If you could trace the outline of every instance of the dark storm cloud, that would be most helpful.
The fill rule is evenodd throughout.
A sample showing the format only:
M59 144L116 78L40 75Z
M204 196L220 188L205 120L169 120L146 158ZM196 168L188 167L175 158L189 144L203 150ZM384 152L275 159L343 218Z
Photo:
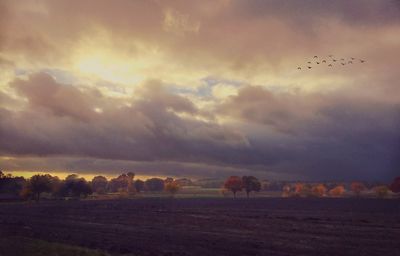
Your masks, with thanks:
M341 177L354 178L358 176L369 177L389 177L394 175L400 167L398 161L400 149L400 105L377 100L367 99L338 92L326 94L315 93L306 95L285 93L275 94L261 87L249 86L240 90L237 96L231 96L229 100L222 104L217 110L221 115L228 116L258 125L262 125L266 129L281 135L277 141L271 140L266 134L253 136L249 134L249 140L259 153L272 144L278 145L279 156L283 156L276 165L276 168L291 169L295 172L311 177L331 177L335 174Z
M100 113L93 111L94 105L98 100L71 86L59 84L47 74L42 73L33 75L27 81L17 80L11 83L19 93L27 98L29 107L20 111L12 111L4 109L0 110L1 154L32 155L48 156L53 155L76 155L111 159L142 160L150 161L161 160L192 161L213 161L218 162L223 161L234 162L238 159L234 157L238 151L244 150L248 147L246 139L241 133L214 123L209 123L191 118L181 118L176 113L196 114L196 107L186 98L168 93L158 82L152 81L137 91L137 99L130 102L131 106L119 104L114 100L112 104L96 105L102 109ZM252 156L248 154L247 158Z
M57 156L98 159L96 164L84 162L67 161L72 169L104 169L106 165L112 170L129 166L147 166L153 174L156 166L162 168L163 162L170 162L164 168L167 173L173 173L171 161L182 169L188 168L185 174L199 175L200 167L187 167L195 163L202 165L205 175L213 172L217 166L221 166L221 176L240 170L259 173L278 173L282 176L303 177L318 179L341 177L346 178L384 179L393 176L398 165L395 161L399 151L400 106L395 104L346 96L339 93L299 95L287 93L273 93L258 86L247 86L217 107L216 114L242 121L247 127L222 126L212 121L201 121L194 118L199 111L189 99L169 93L159 81L150 81L136 92L135 99L129 100L130 106L114 100L110 105L100 101L89 91L80 91L73 87L59 84L47 74L34 74L27 81L17 80L12 83L18 92L26 97L31 107L16 111L0 109L0 153L6 155L52 158ZM99 113L90 110L96 105L103 110ZM177 113L187 113L188 118L180 117ZM104 158L103 167L97 163ZM93 94L102 99L102 94ZM140 165L136 162L148 163ZM75 101L75 106L70 106Z

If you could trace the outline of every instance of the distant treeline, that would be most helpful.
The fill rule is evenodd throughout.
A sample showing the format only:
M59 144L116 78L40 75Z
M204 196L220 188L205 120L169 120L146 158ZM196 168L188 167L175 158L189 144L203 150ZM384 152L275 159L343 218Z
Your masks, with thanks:
M238 192L244 191L248 197L252 192L269 191L282 191L282 197L322 197L326 196L339 197L349 192L357 196L367 191L371 192L380 197L385 197L392 193L400 193L400 177L395 178L391 184L365 184L361 182L353 182L349 184L339 183L313 183L291 182L280 182L264 180L260 181L255 176L232 176L224 181L209 179L202 180L195 182L185 178L178 179L168 178L164 179L158 178L150 178L145 180L135 179L135 174L131 172L124 173L112 179L108 179L103 176L95 176L90 182L76 174L72 174L63 179L47 174L37 174L28 179L21 177L16 177L9 174L6 175L0 170L0 199L14 198L39 200L44 193L49 198L83 198L94 193L97 195L115 194L126 195L134 195L143 191L154 192L160 192L164 191L172 195L178 192L182 187L195 186L202 188L221 188L222 195L227 195L226 191L232 192L235 198Z
M266 180L260 182L255 176L245 176L241 177L237 176L231 176L224 182L223 191L223 195L227 191L231 191L235 198L238 191L245 191L248 198L251 192L258 192L262 190L267 191L271 190L274 191L282 190L282 197L341 197L350 193L355 196L360 196L366 192L382 198L389 196L390 193L400 193L400 177L395 178L392 183L388 185L384 184L369 184L367 185L358 181L354 181L348 184L335 182L319 183L289 182L270 182Z

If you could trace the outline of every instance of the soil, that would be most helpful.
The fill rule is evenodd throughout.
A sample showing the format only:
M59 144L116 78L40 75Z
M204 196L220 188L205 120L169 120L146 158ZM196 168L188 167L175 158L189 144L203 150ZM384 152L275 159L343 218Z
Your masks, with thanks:
M69 201L50 201L35 203L0 203L0 237L18 237L39 239L49 242L54 242L104 251L116 255L125 254L134 255L310 255L400 255L400 200L391 200L356 198L252 198L248 199L214 198L187 198L183 199L155 198L142 199Z

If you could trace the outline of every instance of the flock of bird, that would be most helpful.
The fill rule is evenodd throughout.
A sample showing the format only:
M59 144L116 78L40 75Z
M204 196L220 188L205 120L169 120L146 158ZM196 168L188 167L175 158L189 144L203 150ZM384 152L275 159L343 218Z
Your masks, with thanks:
M332 55L328 55L327 57L323 58L320 57L316 55L311 59L313 60L307 61L307 62L304 67L300 66L296 68L299 70L306 69L312 69L314 65L327 65L328 67L332 67L336 65L340 65L343 66L348 65L352 65L356 63L363 63L366 61L362 59L357 59L353 57L347 58L337 58Z

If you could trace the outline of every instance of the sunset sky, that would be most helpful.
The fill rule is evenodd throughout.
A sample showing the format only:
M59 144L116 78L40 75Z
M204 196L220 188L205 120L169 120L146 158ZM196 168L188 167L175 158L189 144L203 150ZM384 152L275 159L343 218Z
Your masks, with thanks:
M400 172L400 1L392 0L315 0L237 1L233 0L181 1L150 0L144 1L105 1L101 0L65 1L0 1L0 169L6 172L25 173L42 171L116 175L129 170L144 176L215 177L251 174L261 178L317 180L390 180ZM323 59L331 63L329 54L338 59L345 58L345 66L338 62L331 66L313 63ZM307 69L308 61L312 62L312 69ZM355 63L348 63L352 56Z

